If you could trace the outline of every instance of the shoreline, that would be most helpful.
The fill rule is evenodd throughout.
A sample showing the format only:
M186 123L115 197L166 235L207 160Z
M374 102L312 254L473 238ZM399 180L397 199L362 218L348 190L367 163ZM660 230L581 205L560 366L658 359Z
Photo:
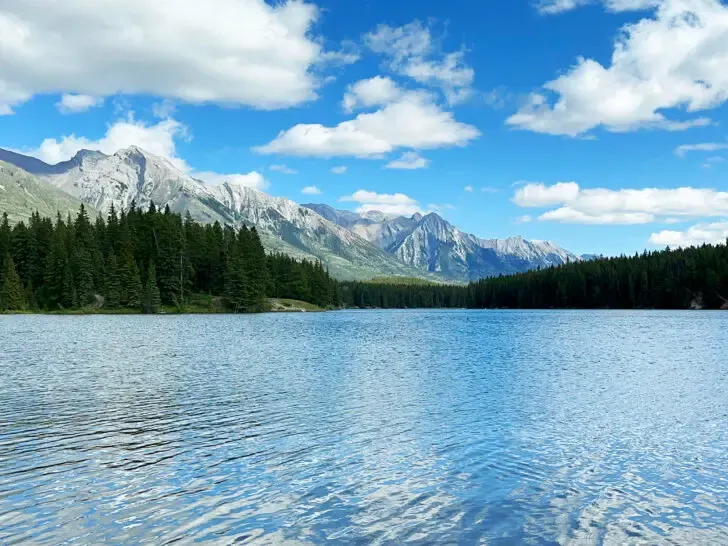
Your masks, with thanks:
M334 310L322 308L310 303L298 300L275 298L269 298L265 309L261 311L248 313L234 313L221 306L192 304L182 308L170 307L164 307L157 313L145 313L140 310L123 308L119 309L110 309L89 307L77 309L53 310L26 310L0 311L0 315L26 315L69 316L104 315L138 315L143 316L166 315L249 315L273 313L319 313Z

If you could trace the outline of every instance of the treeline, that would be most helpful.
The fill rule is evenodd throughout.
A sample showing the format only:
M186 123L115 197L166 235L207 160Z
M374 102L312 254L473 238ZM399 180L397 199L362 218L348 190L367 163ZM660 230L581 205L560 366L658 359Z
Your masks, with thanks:
M411 308L463 308L468 307L470 303L468 290L465 286L434 284L402 284L398 283L386 284L379 281L375 282L344 282L340 284L340 300L345 307L358 308L406 309Z
M170 212L168 207L162 213L152 204L147 212L132 206L128 212L117 213L113 208L105 219L100 216L91 221L83 205L75 219L58 217L54 220L34 214L27 223L21 222L11 227L5 213L0 224L0 310L44 310L49 311L91 308L140 311L153 314L165 308L184 310L194 296L202 294L215 297L223 308L232 312L256 312L265 310L268 297L299 299L324 307L338 304L337 285L320 263L297 261L282 255L266 255L256 229L223 227L219 223L204 225Z
M704 245L682 249L647 252L629 257L625 256L570 263L561 266L513 275L484 279L466 286L420 285L403 286L394 284L364 283L343 283L341 289L343 304L354 307L402 308L539 308L684 309L695 308L716 309L728 307L728 245Z
M469 306L479 308L599 308L624 309L687 309L692 308L721 309L728 301L728 245L704 245L697 247L649 252L629 257L625 256L572 263L549 269L533 271L512 276L482 280L469 287Z
M26 225L23 221L11 227L6 214L0 223L0 311L27 310L51 311L94 308L152 313L171 308L183 310L200 294L219 303L218 308L233 312L265 311L268 297L298 299L325 308L575 308L649 309L728 308L728 245L707 245L571 263L556 267L483 280L467 285L446 285L417 282L338 282L331 278L320 262L299 261L282 254L266 255L256 229L224 227L218 223L203 225L165 209L162 213L152 205L146 212L133 207L127 212L110 211L109 215L91 220L83 206L76 217L50 219L34 214Z

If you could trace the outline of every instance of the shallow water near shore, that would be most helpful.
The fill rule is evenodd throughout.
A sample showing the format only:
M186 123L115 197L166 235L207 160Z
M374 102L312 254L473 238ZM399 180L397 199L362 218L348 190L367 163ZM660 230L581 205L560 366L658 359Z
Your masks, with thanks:
M256 315L154 316L0 316L0 544L289 544L402 544L728 544L728 314L714 312L570 311L417 311L411 310Z

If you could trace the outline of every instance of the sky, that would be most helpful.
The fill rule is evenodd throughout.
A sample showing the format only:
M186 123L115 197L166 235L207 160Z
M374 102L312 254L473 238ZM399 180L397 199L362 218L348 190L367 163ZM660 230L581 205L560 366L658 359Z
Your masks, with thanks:
M132 144L169 159L186 172L212 184L230 179L301 203L316 202L357 211L378 210L394 214L436 211L464 231L486 238L518 236L552 241L574 252L613 255L663 247L725 241L728 236L728 189L725 176L728 153L728 5L718 0L399 0L334 0L266 2L262 0L69 0L0 0L0 145L57 164L84 148L113 153Z

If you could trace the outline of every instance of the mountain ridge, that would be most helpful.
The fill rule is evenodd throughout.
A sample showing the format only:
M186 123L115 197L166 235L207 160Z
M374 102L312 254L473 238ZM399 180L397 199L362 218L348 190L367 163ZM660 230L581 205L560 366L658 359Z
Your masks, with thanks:
M400 261L417 268L465 282L496 275L516 273L540 267L548 267L582 259L551 242L545 241L529 241L520 236L503 239L484 239L462 231L444 219L435 212L390 218L380 222L375 222L370 214L362 215L333 208L327 205L304 204L313 210L323 212L330 219L346 226L379 247L396 256Z
M362 214L313 203L301 205L283 197L276 197L238 183L227 181L217 184L208 184L181 170L169 160L149 153L135 145L110 155L90 150L80 150L69 160L53 165L19 153L0 149L0 156L36 179L38 189L42 185L102 213L107 213L112 206L118 210L127 210L133 205L144 209L153 202L160 208L169 207L172 212L191 215L194 220L207 223L256 226L267 251L285 253L298 258L322 260L337 278L347 280L364 280L382 276L420 277L436 281L468 282L485 277L515 273L582 259L553 243L514 237L503 239L484 239L462 231L436 213L416 214L409 217L388 215L376 210Z
M222 224L256 226L268 252L282 252L296 257L323 261L339 279L364 280L382 275L403 276L427 275L409 267L366 240L286 198L271 196L261 191L228 181L218 184L207 184L180 170L168 160L133 146L110 155L82 149L70 160L53 165L7 150L0 150L0 156L42 181L102 213L107 213L113 205L117 210L128 210L133 203L142 209L152 203L161 208L168 206L171 211L191 215L193 219L205 223L218 221Z

